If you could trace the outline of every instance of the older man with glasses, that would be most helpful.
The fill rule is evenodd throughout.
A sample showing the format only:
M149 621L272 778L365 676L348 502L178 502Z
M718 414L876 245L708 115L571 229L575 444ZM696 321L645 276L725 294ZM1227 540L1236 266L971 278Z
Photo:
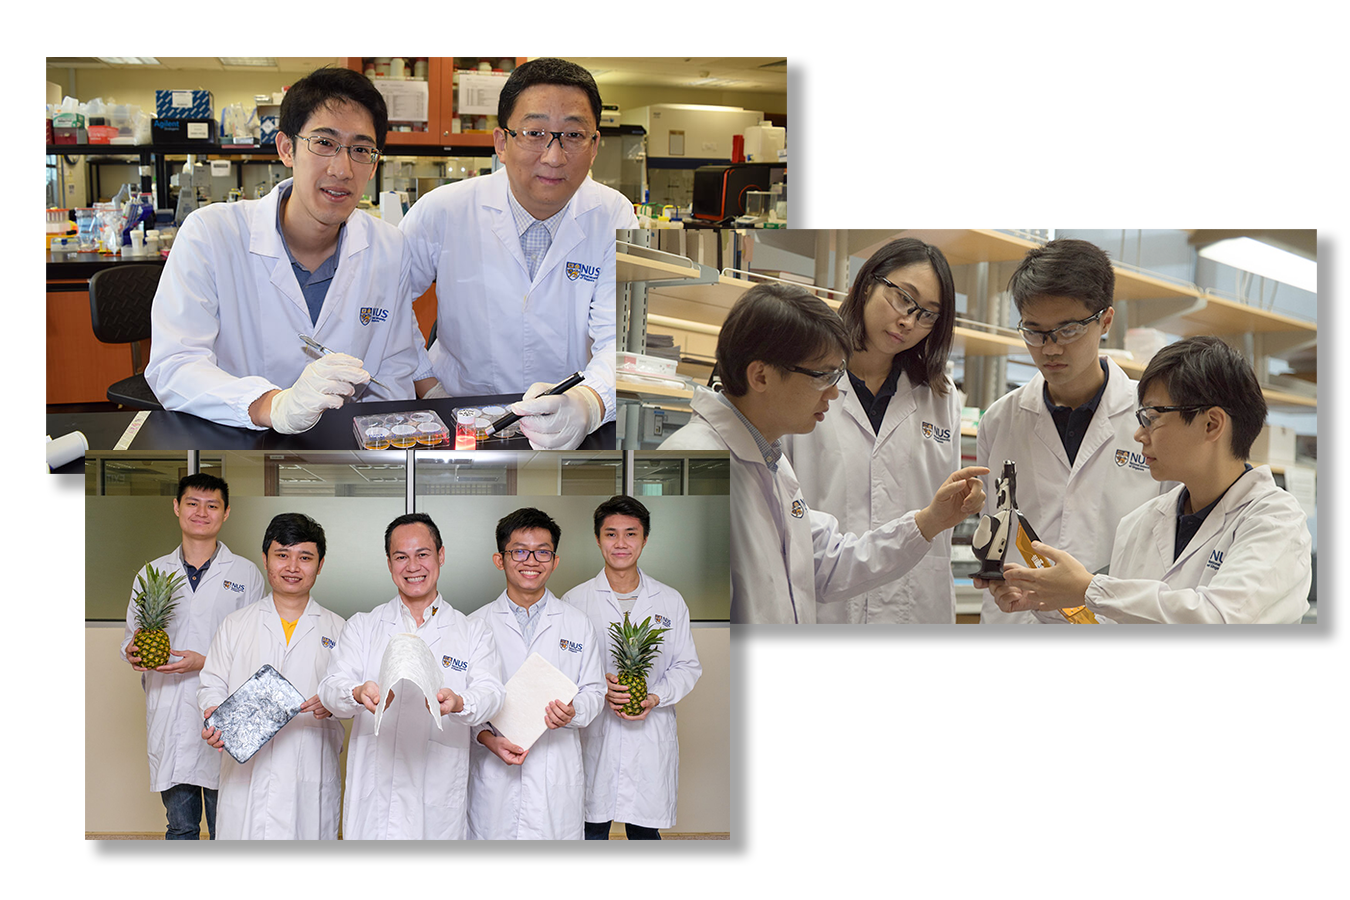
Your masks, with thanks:
M561 59L538 58L519 65L507 80L500 95L494 147L503 167L492 175L439 187L418 200L400 224L412 256L412 299L436 284L437 334L420 380L431 375L440 382L426 396L524 393L525 400L512 406L522 416L521 429L536 449L572 449L592 431L615 417L615 230L638 227L630 199L588 177L599 146L600 94L593 78L583 67ZM558 396L538 396L577 371L585 374L584 384Z
M152 351L145 378L163 406L232 426L297 434L314 426L323 412L355 397L365 400L413 399L413 378L421 358L421 340L407 295L409 274L398 229L355 211L380 156L387 129L387 111L381 95L363 75L345 69L325 67L294 83L282 104L276 152L294 174L261 200L203 206L183 222L161 278L152 311ZM323 356L310 349L301 334L335 352Z

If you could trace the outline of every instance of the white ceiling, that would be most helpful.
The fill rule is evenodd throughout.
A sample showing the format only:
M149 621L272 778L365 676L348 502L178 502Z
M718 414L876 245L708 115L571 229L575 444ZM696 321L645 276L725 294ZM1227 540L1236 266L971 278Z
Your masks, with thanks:
M715 91L739 91L787 93L787 63L784 58L716 57L685 58L675 57L567 57L593 72L599 85L664 86ZM215 57L156 57L159 63L156 67L109 65L94 57L47 57L47 65L51 68L105 69L148 68L164 71L204 71L213 72L242 71L262 73L307 73L322 66L338 63L338 57L276 57L275 65L260 67L225 66Z

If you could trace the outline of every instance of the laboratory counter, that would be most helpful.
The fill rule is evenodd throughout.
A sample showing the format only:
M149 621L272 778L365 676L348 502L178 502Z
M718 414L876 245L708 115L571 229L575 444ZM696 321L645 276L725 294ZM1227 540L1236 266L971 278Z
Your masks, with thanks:
M360 450L353 431L354 417L431 409L450 427L451 442L435 446L421 446L417 449L453 451L454 409L462 407L504 406L521 399L519 394L496 395L432 400L351 403L325 413L314 428L299 434L283 434L270 430L255 430L218 424L187 413L149 410L140 423L141 411L48 413L46 419L47 434L53 439L77 430L84 434L92 453L120 449L147 453L185 452L189 450L254 450L273 451ZM610 421L586 437L580 445L581 450L615 450L616 426ZM476 445L481 450L531 450L529 441L522 436L508 439L492 439ZM83 458L54 470L61 474L83 473Z
M146 264L163 265L167 257L161 255L133 256L122 256L93 252L53 253L48 251L46 255L46 276L48 283L48 291L87 292L87 280L97 272L124 264Z

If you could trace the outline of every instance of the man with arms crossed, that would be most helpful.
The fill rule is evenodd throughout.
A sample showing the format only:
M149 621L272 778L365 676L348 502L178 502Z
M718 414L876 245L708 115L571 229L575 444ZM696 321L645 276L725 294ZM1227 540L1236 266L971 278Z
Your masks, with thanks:
M255 564L236 556L217 537L229 514L228 483L210 474L198 473L181 478L173 508L181 526L181 546L150 563L157 571L183 575L185 584L176 592L174 612L166 627L170 643L171 661L154 669L143 668L135 637L137 627L134 586L120 655L140 676L146 696L147 742L152 790L160 792L168 816L167 840L198 840L204 806L209 834L214 838L219 762L214 751L200 739L201 720L196 701L201 669L215 632L227 615L261 598L263 579Z

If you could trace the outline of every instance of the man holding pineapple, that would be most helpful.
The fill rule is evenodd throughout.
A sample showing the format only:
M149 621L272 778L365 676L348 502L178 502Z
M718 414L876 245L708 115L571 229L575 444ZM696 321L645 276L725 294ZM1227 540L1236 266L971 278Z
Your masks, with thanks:
M205 810L209 834L214 838L216 797L220 766L216 753L200 739L201 721L196 702L200 671L217 628L227 615L261 598L263 579L255 564L233 554L217 537L229 513L228 484L213 475L198 473L181 478L173 508L181 527L181 547L142 568L129 604L121 657L140 675L147 706L147 746L152 790L160 792L168 819L166 839L199 840L201 817Z
M426 513L410 513L392 520L385 533L386 561L398 596L368 613L357 613L349 619L318 690L319 701L338 718L353 718L343 806L343 839L461 839L465 837L471 731L499 711L504 696L498 654L490 630L453 608L440 594L436 584L446 556L438 527ZM442 667L443 685L438 692L440 728L427 712L425 698L400 681L399 696L377 681L390 638L407 633L423 638ZM381 702L385 705L377 736L374 713Z
M649 537L650 513L637 499L619 494L597 507L594 514L595 535L605 566L595 578L570 590L563 598L586 613L596 631L609 635L606 671L607 703L612 714L601 713L581 734L586 776L586 839L607 840L612 821L624 821L627 839L660 839L659 829L674 826L678 791L678 750L674 704L689 694L702 672L691 634L689 610L679 592L640 571L637 564Z
M548 730L526 751L488 727L477 730L471 756L469 832L474 839L582 839L586 785L579 732L601 712L605 691L598 639L585 614L548 591L546 584L558 564L559 525L540 509L523 508L505 516L497 523L495 565L506 574L507 588L496 600L470 614L470 619L490 627L501 655L501 680L505 682L536 652L579 686L578 694L568 703L554 698L540 713Z

